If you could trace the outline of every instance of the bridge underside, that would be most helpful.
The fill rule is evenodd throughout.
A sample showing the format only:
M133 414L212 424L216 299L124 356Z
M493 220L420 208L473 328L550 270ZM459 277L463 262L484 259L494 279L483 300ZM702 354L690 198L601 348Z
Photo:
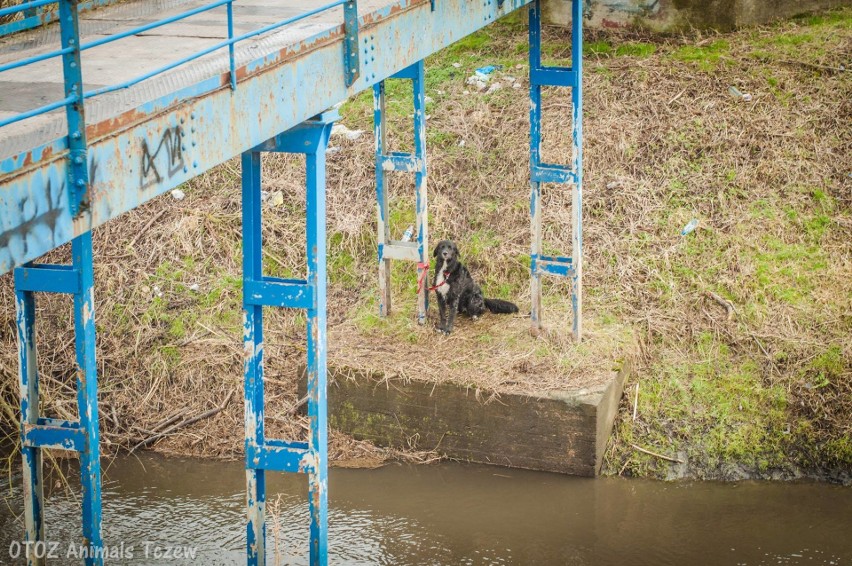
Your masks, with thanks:
M344 31L339 8L236 46L238 89L230 89L227 53L216 53L157 79L86 101L90 207L75 217L66 201L67 155L64 115L46 115L5 128L0 153L0 274L34 259L117 216L288 129L405 68L525 4L528 0L483 1L439 0L432 5L429 0L367 0L359 3L361 72L358 81L347 87L344 80ZM161 35L145 34L83 52L84 83L108 84L176 59L175 46ZM59 77L58 69L40 68L45 62L14 73L23 78L0 83L1 110L11 114L48 76ZM242 8L255 27L285 17L276 1L248 0L235 6L235 23ZM191 18L160 29L169 34L171 26L182 25L187 37L182 38L197 52L208 27ZM31 54L22 52L15 36L0 46L0 64ZM313 2L300 0L285 10L305 11ZM99 18L128 9L121 5L104 9ZM117 75L104 77L89 70L100 66ZM92 32L91 40L105 30L92 24ZM58 88L50 82L42 86L46 92ZM33 55L49 48L44 45L33 48ZM124 50L126 40L134 45ZM125 18L118 24L131 25Z

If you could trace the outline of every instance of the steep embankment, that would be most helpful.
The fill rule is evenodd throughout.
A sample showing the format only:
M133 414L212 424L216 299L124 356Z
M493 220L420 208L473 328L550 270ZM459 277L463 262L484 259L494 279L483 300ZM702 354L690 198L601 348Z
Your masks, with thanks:
M840 477L852 467L852 217L852 119L852 81L841 67L852 55L852 12L848 9L774 26L721 35L655 38L632 35L592 33L586 46L586 300L590 318L629 324L643 344L637 380L629 383L605 466L608 473L668 477L791 476L799 468ZM184 201L165 195L95 232L102 424L106 446L132 446L154 435L173 416L178 422L220 405L223 411L156 441L156 450L224 457L242 456L239 163L232 161L186 185ZM528 113L525 27L514 23L499 23L428 60L431 238L451 237L459 242L466 260L486 289L528 307ZM371 97L365 92L342 107L343 123L364 135L332 138L337 151L329 156L329 254L331 325L350 319L365 333L380 327L388 340L417 340L406 312L389 322L375 320L375 247ZM266 270L272 275L289 276L302 272L303 175L298 160L278 155L265 160L266 188L271 194L265 216ZM302 315L269 311L266 332L268 419L271 432L292 437L303 433L303 419L296 414L295 369L304 357ZM40 300L39 348L46 411L63 416L74 413L70 303L54 296ZM14 432L17 399L14 311L10 276L1 280L3 429ZM566 92L548 92L545 103L545 159L560 163L569 152ZM569 193L553 188L546 192L545 237L552 251L569 249ZM413 197L401 177L393 187L391 224L399 235L413 219ZM407 148L411 107L400 84L389 89L401 99L389 105L400 150ZM376 460L386 453L335 434L331 453L338 458ZM567 61L567 31L553 29L545 33L548 63ZM394 294L409 306L416 282L409 266L394 269ZM488 93L464 82L478 66L503 65L490 81L502 86ZM548 308L564 311L565 283L547 285ZM682 461L678 464L638 451L637 447ZM683 237L681 228L695 217L699 226Z

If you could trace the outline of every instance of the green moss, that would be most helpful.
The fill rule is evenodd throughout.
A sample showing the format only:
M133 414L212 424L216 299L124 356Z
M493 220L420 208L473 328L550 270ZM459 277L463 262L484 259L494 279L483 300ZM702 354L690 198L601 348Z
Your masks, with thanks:
M491 39L486 31L482 30L461 39L447 48L446 53L453 55L475 51L483 51L491 45Z
M641 58L645 58L649 57L655 53L657 49L656 45L648 43L635 42L637 43L628 43L620 45L616 48L616 56L632 56Z
M810 364L808 371L811 375L813 383L813 387L820 388L825 387L830 385L839 378L844 370L844 364L841 347L837 345L833 345L814 359Z
M760 377L760 368L751 361L735 362L727 346L717 341L712 333L702 332L692 344L700 361L691 363L677 362L672 356L655 364L651 374L659 377L641 383L638 406L642 421L648 429L642 440L665 453L687 452L690 460L704 465L711 470L727 464L743 464L759 470L782 464L785 458L786 438L787 393L783 387L766 385ZM633 454L630 459L633 473L645 473L661 463L643 454ZM632 439L634 432L630 426L621 426L618 433Z
M181 358L179 349L176 346L168 345L160 347L159 351L166 365L169 370L176 368L180 364Z
M585 56L598 55L607 55L613 52L613 46L608 41L596 41L594 42L588 42L583 45L583 52Z
M724 40L718 40L706 46L687 45L676 50L672 53L672 57L677 60L696 64L703 71L709 72L715 69L721 58L730 51L730 45L728 41Z

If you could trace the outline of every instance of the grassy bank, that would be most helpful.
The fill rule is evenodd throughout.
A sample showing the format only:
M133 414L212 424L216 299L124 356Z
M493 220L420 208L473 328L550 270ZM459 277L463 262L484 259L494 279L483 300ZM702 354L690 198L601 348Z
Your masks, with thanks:
M847 9L776 25L728 34L666 37L592 32L586 45L585 200L586 297L589 320L599 327L625 323L642 344L637 377L628 387L605 463L607 473L663 477L792 476L800 469L840 476L852 467L852 217L852 82L840 66L852 52L852 10ZM239 163L234 160L186 185L184 201L165 195L95 231L101 408L106 446L131 447L164 428L161 423L222 406L219 413L156 441L154 448L165 452L239 458L243 454ZM497 23L430 58L426 65L431 239L453 238L487 293L529 306L527 39L525 26L513 21ZM393 286L400 308L389 321L375 317L376 282L371 94L363 92L340 109L347 128L367 131L355 140L334 135L328 165L330 325L401 343L428 340L410 316L416 282L412 266L394 268ZM292 157L272 156L264 160L265 189L272 193L264 218L267 274L290 277L303 273L303 165ZM304 363L302 314L269 310L266 341L269 433L294 438L304 435L304 420L296 414L295 368ZM46 412L63 418L74 414L70 303L54 296L41 299L38 333ZM3 427L14 436L17 387L12 279L1 279ZM569 151L568 92L547 91L544 104L544 160L564 163ZM550 186L544 191L546 252L570 250L570 193ZM390 86L391 134L395 151L410 148L410 104L401 81ZM410 179L399 176L391 185L391 227L399 235L414 221ZM331 452L338 459L375 461L393 455L334 433ZM547 282L545 322L557 330L565 324L566 282ZM551 28L545 33L546 63L563 65L568 57L567 31ZM489 94L464 83L482 65L502 65L490 82L502 85ZM539 344L545 356L570 362L573 345L553 341ZM472 336L471 347L488 347L487 331ZM680 229L693 218L699 228L683 237ZM639 451L637 447L682 461L677 464ZM67 250L58 250L50 259L67 260ZM732 95L730 87L751 95L749 100Z

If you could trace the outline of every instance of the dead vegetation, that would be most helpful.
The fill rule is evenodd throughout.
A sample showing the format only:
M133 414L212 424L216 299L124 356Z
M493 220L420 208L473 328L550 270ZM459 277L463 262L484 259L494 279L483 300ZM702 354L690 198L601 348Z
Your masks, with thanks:
M731 464L758 472L781 468L848 469L852 464L852 275L850 203L852 88L842 65L852 60L852 11L842 10L814 18L723 35L655 38L607 33L590 33L586 54L585 221L586 300L590 341L579 348L568 342L568 283L554 279L546 284L547 337L531 338L525 318L464 321L449 341L414 322L414 266L394 267L395 314L385 321L377 318L371 98L366 92L343 107L344 124L368 132L353 141L336 135L328 162L331 361L370 366L372 356L399 373L431 379L466 379L490 389L561 387L617 361L635 334L641 341L638 402L627 394L607 459L609 472L666 475L668 465L630 445L689 462L689 474L720 477ZM166 194L95 231L101 419L105 448L132 447L147 441L155 451L240 459L243 439L239 162L231 161L186 185L182 202ZM528 113L525 27L501 22L429 59L427 66L431 239L457 239L464 259L489 295L512 299L528 310ZM265 270L270 275L293 277L303 272L304 175L298 159L274 155L264 159L265 190L284 197L264 210ZM298 439L307 425L297 411L296 374L304 359L304 319L300 313L267 310L265 347L268 433ZM70 300L39 296L38 341L45 413L61 417L75 416ZM11 277L0 284L3 429L16 437L17 365ZM569 152L567 93L548 91L545 103L545 158L560 163ZM545 192L547 252L569 251L568 192L549 186ZM401 457L333 432L330 450L333 459L366 462ZM391 195L391 226L398 235L413 221L413 198L406 178L398 177ZM402 86L394 87L395 150L407 150L410 106ZM487 95L464 83L474 69L490 63L504 66L492 79L503 87ZM550 64L567 61L567 32L548 29L546 58ZM695 217L697 231L681 237L681 228ZM730 86L751 95L750 102L731 94ZM436 360L436 346L457 365ZM67 260L60 249L45 260ZM208 411L205 418L165 431Z

